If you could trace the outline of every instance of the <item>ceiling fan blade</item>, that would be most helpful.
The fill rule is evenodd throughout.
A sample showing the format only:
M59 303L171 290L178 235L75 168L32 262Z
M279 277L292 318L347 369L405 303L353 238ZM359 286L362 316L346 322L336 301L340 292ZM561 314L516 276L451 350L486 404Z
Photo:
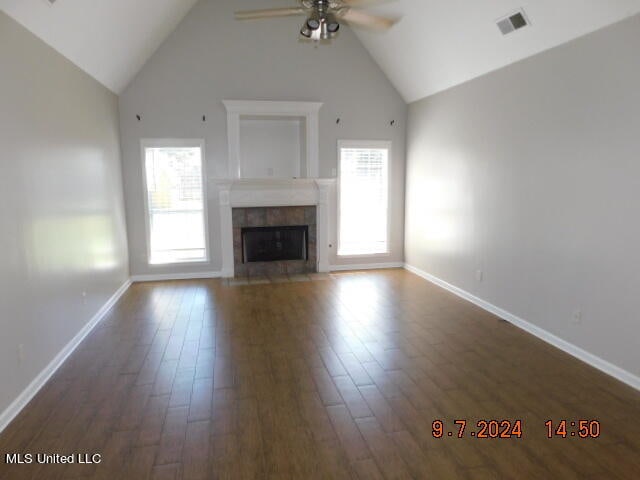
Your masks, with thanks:
M278 17L291 16L304 14L308 11L302 7L293 7L289 8L278 8L274 9L252 10L235 12L235 18L238 20L245 20L269 18Z
M398 22L399 18L386 17L367 13L357 9L351 8L347 8L340 13L340 17L348 23L354 25L379 30L386 30L390 28Z

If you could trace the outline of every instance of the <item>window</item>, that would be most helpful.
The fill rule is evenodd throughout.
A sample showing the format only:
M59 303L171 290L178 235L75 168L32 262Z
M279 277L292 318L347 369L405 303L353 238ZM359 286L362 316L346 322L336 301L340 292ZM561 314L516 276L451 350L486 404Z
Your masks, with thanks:
M173 141L143 141L149 260L149 264L162 264L207 261L206 234L206 200L203 178L203 142L179 140Z
M340 167L339 190L339 219L338 256L388 254L388 165L391 143L387 142L348 142L344 141L339 143L339 161Z

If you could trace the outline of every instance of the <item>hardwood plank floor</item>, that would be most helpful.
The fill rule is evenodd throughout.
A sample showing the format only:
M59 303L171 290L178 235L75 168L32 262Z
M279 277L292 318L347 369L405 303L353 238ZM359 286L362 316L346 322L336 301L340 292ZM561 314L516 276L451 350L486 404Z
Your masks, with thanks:
M403 478L426 479L640 479L640 394L558 350L404 270L389 270L306 277L306 281L238 285L220 280L135 284L12 424L0 436L0 480L27 479L348 479ZM4 454L101 454L101 464L35 465L8 465ZM478 438L478 420L522 420L522 438ZM600 438L579 438L571 422L599 420ZM567 438L547 439L545 421L569 420ZM438 418L444 422L443 438L434 438L432 425ZM454 420L468 421L461 439Z

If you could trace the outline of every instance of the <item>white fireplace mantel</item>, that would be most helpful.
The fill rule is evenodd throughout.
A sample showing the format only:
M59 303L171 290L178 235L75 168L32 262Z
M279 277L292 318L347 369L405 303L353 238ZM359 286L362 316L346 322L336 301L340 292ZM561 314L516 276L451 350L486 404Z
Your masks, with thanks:
M238 179L234 180L217 180L220 210L222 258L222 276L229 278L234 276L234 262L232 209L245 207L317 206L317 272L329 272L329 219L331 190L335 184L335 179L261 179L255 180Z

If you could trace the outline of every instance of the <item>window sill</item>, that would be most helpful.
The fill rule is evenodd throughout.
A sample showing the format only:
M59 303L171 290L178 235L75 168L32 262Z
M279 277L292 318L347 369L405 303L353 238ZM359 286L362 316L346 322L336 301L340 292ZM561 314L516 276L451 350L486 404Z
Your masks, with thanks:
M344 259L351 259L374 258L383 258L392 256L390 252L385 252L383 253L376 253L354 254L337 254L337 258Z
M180 266L203 265L211 263L209 259L203 259L205 260L182 261L176 262L158 263L154 263L148 262L148 266L151 268L159 268L176 266Z

